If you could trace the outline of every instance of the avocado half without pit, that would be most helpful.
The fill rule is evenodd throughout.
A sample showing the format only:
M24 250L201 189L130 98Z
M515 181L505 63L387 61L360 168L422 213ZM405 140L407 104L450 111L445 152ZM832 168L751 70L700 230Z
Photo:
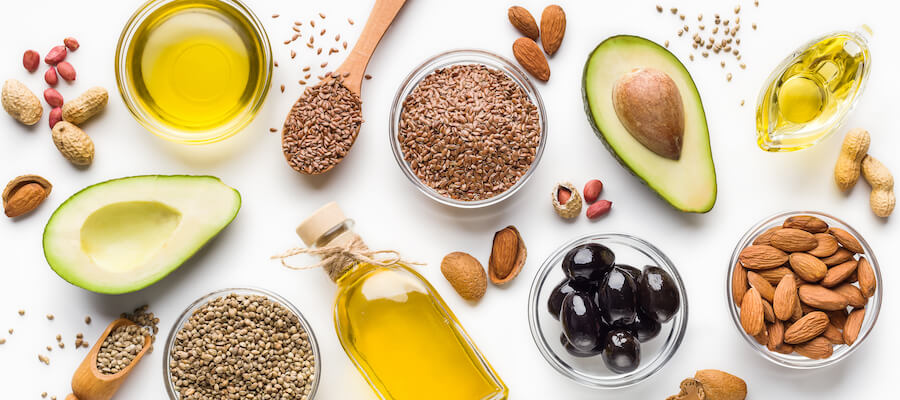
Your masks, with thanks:
M115 179L90 186L70 197L53 213L44 230L43 241L44 254L51 268L61 277L72 284L94 292L112 294L132 292L153 284L175 270L234 220L241 204L240 194L213 176L164 176L152 175Z
M586 112L595 132L618 161L674 207L685 212L707 212L714 206L717 194L715 169L712 157L705 113L698 91L689 73L678 59L662 46L641 37L621 35L608 38L595 48L588 58L584 68L582 89Z

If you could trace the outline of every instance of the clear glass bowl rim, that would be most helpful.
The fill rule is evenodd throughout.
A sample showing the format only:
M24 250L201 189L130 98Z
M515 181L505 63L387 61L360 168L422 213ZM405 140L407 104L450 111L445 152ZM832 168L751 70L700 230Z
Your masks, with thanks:
M877 258L869 245L861 235L852 227L842 220L823 212L815 211L789 211L775 214L762 220L751 227L739 240L732 254L730 262L727 267L725 296L731 317L738 334L761 356L777 365L794 369L817 369L836 364L850 356L866 339L877 321L882 301L883 281ZM870 298L866 306L866 313L862 328L856 341L852 346L840 345L830 358L819 360L813 360L797 355L787 355L770 351L756 342L754 338L745 333L740 322L739 309L732 299L732 285L733 267L738 261L738 257L742 249L749 245L759 234L779 220L798 215L811 215L833 221L837 223L855 237L862 245L866 256L875 272L877 285L875 294Z
M686 334L689 314L687 293L681 276L674 264L660 249L643 239L631 235L615 233L594 233L576 237L557 248L545 259L534 278L529 294L528 307L528 320L533 339L539 351L544 358L556 371L578 383L591 388L602 389L619 389L638 384L652 377L664 367L676 354ZM546 310L539 304L541 290L545 285L550 273L567 251L579 243L591 242L603 244L604 241L613 241L617 244L627 246L661 262L659 266L671 275L679 289L681 306L673 321L668 340L660 351L652 361L644 360L638 370L617 376L598 378L579 373L560 362L557 356L545 339L540 326L539 313ZM653 340L663 339L662 334Z
M175 336L196 309L214 299L234 293L239 294L259 295L267 297L285 307L297 316L303 328L306 332L315 361L315 376L308 399L314 399L318 389L321 377L322 365L321 354L315 334L311 326L297 307L283 297L269 290L252 287L234 287L220 289L206 294L191 303L179 316L173 326L166 340L163 364L163 373L167 394L171 400L180 400L171 378L169 363L171 358L171 351L174 346Z
M864 24L855 30L838 30L827 33L808 41L797 47L775 67L765 80L768 84L764 85L758 93L756 118L759 119L760 108L765 98L769 86L784 73L794 59L805 50L826 38L839 35L849 36L862 43L869 54L869 61L864 67L858 88L845 113L838 118L833 125L833 129L810 145L797 149L802 150L807 149L823 141L841 129L848 117L857 105L867 86L868 78L872 68L871 51L868 40L872 37L871 28ZM772 147L769 151L784 151L777 147ZM757 140L764 134L756 130Z
M509 60L490 51L478 49L454 49L431 56L411 71L398 88L391 106L389 124L389 139L396 162L405 175L419 191L439 203L459 208L481 208L496 204L514 195L529 179L539 164L546 146L548 135L548 127L546 110L540 94L526 74ZM541 129L541 137L531 166L515 184L505 191L488 199L473 201L466 201L449 198L441 195L418 179L404 159L397 135L399 131L399 124L403 101L415 88L421 80L436 69L458 64L483 64L490 68L498 69L515 81L528 95L538 109Z
M154 11L165 5L179 0L148 0L135 11L126 23L120 34L115 53L115 71L116 83L120 96L133 117L150 132L162 138L178 143L195 145L213 143L232 137L252 122L266 100L271 84L273 72L273 60L271 46L267 33L263 24L248 6L240 0L214 0L230 5L248 21L261 44L264 69L259 72L264 75L264 84L252 100L245 115L237 118L220 127L201 133L185 134L153 118L142 109L134 98L134 94L129 87L126 68L128 49L134 37L135 31Z

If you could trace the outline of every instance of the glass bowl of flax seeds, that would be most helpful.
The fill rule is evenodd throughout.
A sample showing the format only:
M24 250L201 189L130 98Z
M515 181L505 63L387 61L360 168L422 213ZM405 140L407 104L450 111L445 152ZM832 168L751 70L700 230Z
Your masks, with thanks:
M496 204L512 196L526 183L539 163L547 141L547 123L546 112L540 95L524 72L507 59L490 52L479 50L452 50L433 56L414 69L402 83L394 98L390 119L390 140L394 156L404 175L425 195L442 204L462 208L478 208Z

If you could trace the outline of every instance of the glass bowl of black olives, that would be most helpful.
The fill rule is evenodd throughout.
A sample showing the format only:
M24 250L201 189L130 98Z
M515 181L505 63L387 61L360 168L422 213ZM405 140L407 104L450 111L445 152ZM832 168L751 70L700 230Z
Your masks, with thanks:
M559 248L545 260L534 280L529 297L529 325L539 351L554 369L578 383L595 388L620 388L636 384L654 375L672 358L682 341L686 330L688 314L687 298L681 277L671 261L656 247L640 238L621 234L593 234L574 239Z

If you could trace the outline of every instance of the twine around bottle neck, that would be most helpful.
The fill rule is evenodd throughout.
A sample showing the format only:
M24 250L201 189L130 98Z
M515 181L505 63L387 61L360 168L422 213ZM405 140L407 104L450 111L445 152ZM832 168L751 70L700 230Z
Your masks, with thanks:
M336 282L358 263L365 263L380 266L388 266L399 263L411 265L422 265L422 263L406 260L395 250L371 250L362 240L359 235L351 231L347 231L336 237L327 244L320 247L295 247L281 254L270 257L280 260L283 266L295 270L305 270L319 268L323 268L332 281ZM296 266L287 262L288 258L302 254L314 255L322 259L316 264Z

